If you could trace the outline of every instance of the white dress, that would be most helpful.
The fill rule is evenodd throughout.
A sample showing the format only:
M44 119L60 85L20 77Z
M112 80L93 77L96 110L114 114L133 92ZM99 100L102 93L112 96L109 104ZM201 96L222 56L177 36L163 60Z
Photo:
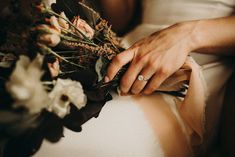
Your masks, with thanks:
M106 104L97 119L94 118L83 125L83 131L80 133L75 133L65 129L65 137L58 144L51 144L45 141L35 157L42 157L46 156L55 157L65 157L63 156L74 157L80 156L89 157L161 157L165 156L170 157L172 156L177 157L192 156L192 146L194 143L192 140L193 133L196 132L189 122L182 116L176 103L178 99L172 96L161 94L156 94L149 96L129 96L121 97L114 94L114 99ZM222 17L232 15L235 7L235 0L143 0L143 15L142 23L125 37L123 43L128 47L138 40L149 35L154 32L162 29L176 23L184 21ZM205 109L205 123L206 133L203 134L204 138L204 143L209 144L215 132L222 102L225 83L233 70L225 60L217 56L205 55L202 54L190 53L201 69L206 83L207 89L206 93L207 97Z

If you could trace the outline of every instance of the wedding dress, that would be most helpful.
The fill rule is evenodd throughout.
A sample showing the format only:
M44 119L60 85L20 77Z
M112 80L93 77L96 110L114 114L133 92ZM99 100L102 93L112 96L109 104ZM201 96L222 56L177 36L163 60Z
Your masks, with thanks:
M191 53L196 71L192 72L191 77L191 95L186 98L189 100L184 103L181 99L168 95L162 94L155 94L148 96L127 96L123 97L113 94L114 99L106 104L97 119L94 118L83 125L83 131L80 133L74 133L65 129L65 137L58 144L51 144L45 141L40 150L35 156L37 157L48 156L65 157L63 156L73 157L77 156L92 157L173 157L181 157L192 156L193 147L202 145L200 144L208 145L216 133L216 129L222 103L225 84L230 75L232 70L226 58L215 56L195 53ZM134 42L155 32L176 23L184 21L222 17L232 15L235 5L235 0L143 0L143 10L142 23L124 37L123 44L127 47L131 46Z

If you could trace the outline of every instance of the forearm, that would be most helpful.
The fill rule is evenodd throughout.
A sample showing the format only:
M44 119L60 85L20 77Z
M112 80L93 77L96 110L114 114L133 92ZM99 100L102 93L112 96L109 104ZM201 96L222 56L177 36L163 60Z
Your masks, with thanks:
M219 19L204 20L196 21L192 22L195 26L192 32L192 38L193 51L201 53L216 54L222 55L226 55L230 54L231 55L235 55L235 16L230 16L232 17L217 18Z
M121 31L127 27L133 16L135 8L135 0L100 0L101 5L103 14L108 21L113 25L114 30L119 31Z

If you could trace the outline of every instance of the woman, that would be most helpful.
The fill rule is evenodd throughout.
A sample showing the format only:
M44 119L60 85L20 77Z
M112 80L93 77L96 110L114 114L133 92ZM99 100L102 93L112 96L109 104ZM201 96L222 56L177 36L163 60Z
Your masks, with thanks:
M105 157L120 156L159 157L163 156L170 157L185 157L197 154L209 146L213 138L216 134L216 129L222 103L225 84L233 69L230 65L226 56L231 54L232 56L235 43L235 19L232 15L234 11L235 4L235 0L167 0L163 1L159 0L142 0L142 17L141 24L125 36L123 43L128 49L114 58L108 70L106 81L111 81L121 67L130 62L130 66L123 77L120 85L120 89L123 95L130 93L139 96L116 97L104 107L98 119L92 120L85 124L81 134L74 134L67 132L67 136L59 145L52 146L45 144L38 156L49 152L52 156L54 147L57 155L67 153L71 156L79 155L88 157L90 156L97 157L101 156ZM111 1L107 0L100 0L103 7L103 12L111 22L116 30L123 30L129 25L131 20L135 17L136 0L115 0ZM175 97L163 94L152 94L166 79L171 77L177 71L181 68L190 68L189 87L185 100L182 100ZM57 153L62 149L66 147L66 152ZM207 90L204 89L203 79L205 80ZM188 55L192 55L193 59L189 58Z

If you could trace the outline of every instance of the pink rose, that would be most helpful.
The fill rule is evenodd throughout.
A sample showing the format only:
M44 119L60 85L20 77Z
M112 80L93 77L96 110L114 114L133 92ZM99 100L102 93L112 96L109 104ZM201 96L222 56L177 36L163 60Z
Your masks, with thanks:
M72 22L75 27L80 31L87 37L90 39L92 39L94 35L94 30L86 23L87 22L83 20L78 16L74 18ZM74 31L74 32L80 35L80 33L75 30Z
M50 24L54 27L59 31L61 32L61 29L69 29L69 25L66 21L65 19L67 19L67 18L64 12L61 12L60 16L62 16L58 18L54 16L51 16L49 20Z

